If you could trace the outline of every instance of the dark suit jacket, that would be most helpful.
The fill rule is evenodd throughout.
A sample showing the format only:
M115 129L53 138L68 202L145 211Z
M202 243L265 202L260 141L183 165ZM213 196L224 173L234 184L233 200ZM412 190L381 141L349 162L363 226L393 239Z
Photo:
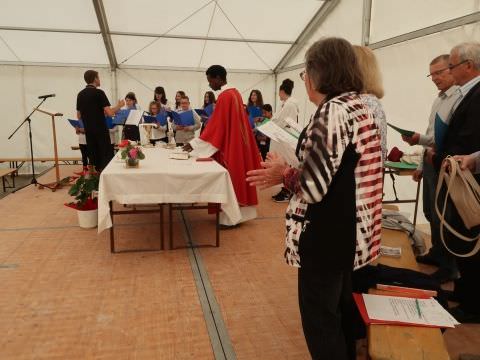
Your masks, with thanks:
M470 90L470 91L460 103L453 114L451 120L444 142L443 151L436 154L433 159L435 168L439 170L443 160L447 155L464 155L473 153L480 150L480 82ZM450 201L445 216L446 220L458 231L466 236L473 237L478 235L479 231L479 227L475 227L470 230L466 228L460 216ZM445 240L450 249L459 253L466 253L472 250L475 243L463 241L455 237L454 235L447 231L445 234ZM480 266L480 252L467 261L476 261L476 266ZM445 194L444 189L441 193L439 202L441 205ZM475 177L480 184L480 174L476 174Z
M433 156L434 167L439 170L442 162L447 155L465 155L473 153L480 150L480 83L477 83L461 101L452 116L444 142L442 151Z

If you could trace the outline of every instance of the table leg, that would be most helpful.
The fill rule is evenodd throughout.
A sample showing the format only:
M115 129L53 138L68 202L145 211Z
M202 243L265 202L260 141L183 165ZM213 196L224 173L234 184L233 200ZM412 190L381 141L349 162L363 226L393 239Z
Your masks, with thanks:
M169 208L169 245L171 251L173 248L173 213L172 204L168 204Z
M14 187L15 189L15 177L13 172L11 176L12 178L13 189Z
M220 212L220 206L218 206L216 213L216 247L219 247L220 245L220 228L219 224Z
M2 182L3 188L3 192L6 192L6 189L5 178L6 177L2 176Z
M114 217L112 209L112 201L109 201L110 217L111 217L112 225L110 228L110 243L111 253L115 253L114 234Z
M417 187L416 196L415 207L414 212L413 227L413 231L414 233L416 229L417 215L418 209L418 205L420 189L421 184L422 180L421 179L418 183Z
M160 242L161 250L164 250L164 229L163 212L163 204L159 204L160 208Z

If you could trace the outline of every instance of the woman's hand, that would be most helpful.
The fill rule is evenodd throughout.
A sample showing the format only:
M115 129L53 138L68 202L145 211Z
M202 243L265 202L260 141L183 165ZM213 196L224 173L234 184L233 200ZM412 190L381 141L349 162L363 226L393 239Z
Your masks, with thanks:
M283 175L284 171L288 168L288 165L282 157L275 153L268 153L266 161L261 163L264 169L252 170L247 173L247 182L252 186L257 186L261 189L265 189L283 183Z
M475 156L469 155L455 155L454 158L460 164L460 168L463 170L468 169L473 172L475 169L476 165L476 161Z

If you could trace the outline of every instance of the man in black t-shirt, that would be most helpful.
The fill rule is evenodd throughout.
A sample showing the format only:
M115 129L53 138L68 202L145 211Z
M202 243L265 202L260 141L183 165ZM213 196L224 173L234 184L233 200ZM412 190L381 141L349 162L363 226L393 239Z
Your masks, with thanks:
M125 104L124 100L120 100L115 107L111 107L108 99L103 91L99 89L100 83L98 72L93 70L87 70L84 74L84 78L87 85L77 96L77 102L76 106L78 119L82 119L85 129L88 154L92 164L93 164L98 172L102 171L107 165L114 155L110 140L109 132L105 120L105 115L112 116Z

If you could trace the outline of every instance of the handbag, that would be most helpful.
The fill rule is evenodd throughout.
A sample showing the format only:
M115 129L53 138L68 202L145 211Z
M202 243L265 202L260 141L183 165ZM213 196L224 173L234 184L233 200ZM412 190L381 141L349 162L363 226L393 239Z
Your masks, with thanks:
M451 253L459 257L469 257L475 255L480 249L480 233L476 236L471 238L461 234L450 225L445 218L448 197L450 196L454 205L466 228L471 229L476 226L480 225L480 186L475 179L469 170L461 170L458 162L452 157L448 156L445 160L448 166L442 165L436 189L435 204L435 209L440 221L440 231L441 239L446 249ZM449 249L444 240L444 227L459 239L469 242L476 242L474 249L466 254L458 254ZM443 183L446 185L446 192L442 210L441 212L438 206L438 199ZM447 171L448 167L449 173Z

